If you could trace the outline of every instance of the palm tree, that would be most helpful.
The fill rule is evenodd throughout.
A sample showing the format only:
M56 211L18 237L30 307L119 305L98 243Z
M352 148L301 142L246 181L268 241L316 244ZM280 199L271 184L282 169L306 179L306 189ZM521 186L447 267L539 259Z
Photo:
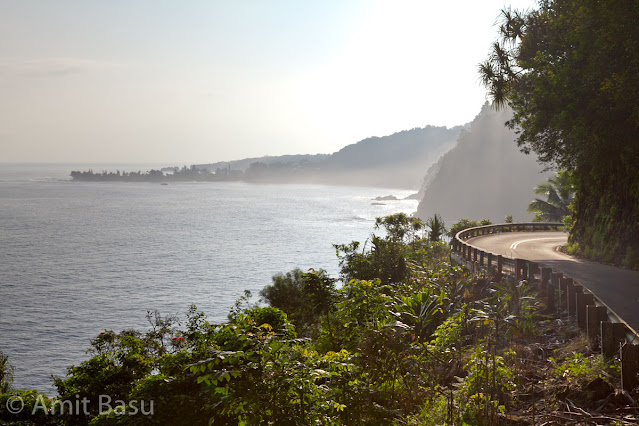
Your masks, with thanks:
M432 217L426 220L426 225L430 228L429 239L431 241L440 241L441 236L446 233L445 225L440 215L436 214Z
M571 215L571 211L569 205L574 196L574 189L571 180L571 176L569 172L565 171L560 171L556 173L554 178L549 178L546 183L539 184L534 190L535 194L546 196L546 201L536 197L529 205L527 211L535 213L534 222L561 222L565 216Z

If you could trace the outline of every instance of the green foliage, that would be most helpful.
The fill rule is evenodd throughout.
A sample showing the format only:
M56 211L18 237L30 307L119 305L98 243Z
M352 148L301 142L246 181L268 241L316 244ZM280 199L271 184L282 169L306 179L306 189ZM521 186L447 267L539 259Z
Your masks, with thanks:
M513 216L511 214L507 214L509 215L506 215L504 219L504 223L513 223Z
M10 362L8 356L6 355L0 350L0 393L5 393L9 391L11 387L13 380L13 373L14 369Z
M360 242L340 245L334 245L338 256L340 260L341 276L344 281L349 281L353 279L364 280L380 279L383 284L402 282L410 274L406 259L409 248L408 244L415 244L419 239L419 231L424 228L424 224L419 219L410 217L403 213L376 219L375 230L383 228L386 235L383 237L372 234L371 239L371 250L367 252L365 248L360 252Z
M561 363L552 358L550 360L554 366L553 374L557 377L561 377L567 380L570 384L574 384L580 381L584 381L589 382L599 377L603 379L608 372L614 371L615 367L600 354L586 356L577 352L565 358Z
M463 308L454 314L449 316L436 328L432 334L432 339L428 344L427 348L429 352L436 354L439 358L448 360L452 357L456 356L456 352L460 352L464 337L464 333L463 318L466 310Z
M519 337L525 334L530 334L534 332L533 323L533 315L538 305L537 299L529 294L529 289L525 281L516 281L512 276L508 276L502 283L495 283L489 288L490 296L478 302L473 321L492 326L494 331L495 344L499 344L501 339L509 337Z
M399 319L392 326L404 328L411 331L415 340L422 342L430 337L445 315L444 310L444 294L433 294L429 291L425 291L409 296L402 296L394 306L394 311L390 312Z
M488 424L497 424L496 420L497 414L505 412L505 405L508 401L509 391L514 388L513 373L507 365L504 357L487 351L481 346L476 346L466 366L467 376L460 385L458 398L462 412L461 417L466 423L479 425ZM514 353L507 353L506 356L512 356Z
M404 246L390 238L383 238L373 235L371 239L372 250L359 252L359 242L353 242L348 245L335 245L340 260L341 276L344 281L348 281L353 279L370 280L378 278L385 284L401 282L407 277L409 270L404 251Z
M405 243L414 240L418 238L418 232L424 228L424 224L420 219L409 216L404 213L398 213L388 216L376 218L375 229L383 228L385 231L389 239L395 242Z
M265 287L260 291L260 296L272 306L280 309L287 314L288 318L295 327L299 336L312 337L317 337L318 327L323 322L330 325L330 315L334 311L337 298L335 279L330 278L324 270L316 271L312 269L305 273L298 268L284 274L278 274L272 277L273 284Z
M358 345L366 331L372 328L376 328L390 321L391 317L389 309L392 304L392 298L387 294L391 292L389 286L382 286L380 281L351 280L340 289L341 301L337 304L334 316L335 330L331 337L331 342L323 343L333 349L341 347L353 351L357 349Z
M407 426L440 425L450 425L450 414L449 399L444 395L440 394L436 394L421 407L419 413L408 417L399 424Z
M435 264L444 261L449 252L446 244L439 241L432 241L424 238L422 231L426 225L418 219L401 213L376 220L376 229L384 228L386 236L372 235L370 239L370 249L361 246L359 242L351 242L350 244L334 245L338 257L341 270L340 278L345 282L355 279L370 281L379 279L383 285L397 286L407 282L412 276L415 265Z
M470 228L480 226L484 226L492 224L491 220L485 219L480 220L482 221L474 221L464 218L462 218L451 227L447 235L451 238L454 238L458 232Z
M575 193L569 240L581 254L603 261L620 263L639 268L639 199L639 117L636 100L639 96L639 49L635 48L639 41L639 6L634 2L576 2L568 0L548 0L539 3L539 9L523 12L504 10L500 22L500 36L493 46L488 58L480 67L480 73L490 95L497 105L509 104L515 113L508 125L519 130L517 142L524 152L536 151L542 163L574 173Z

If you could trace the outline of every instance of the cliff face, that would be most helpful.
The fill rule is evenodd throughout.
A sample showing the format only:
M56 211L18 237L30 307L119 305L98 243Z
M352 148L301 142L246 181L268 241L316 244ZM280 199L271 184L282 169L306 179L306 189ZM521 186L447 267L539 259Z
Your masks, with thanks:
M496 111L486 104L467 130L463 132L456 146L442 157L428 172L421 191L422 198L418 207L417 216L426 219L436 213L440 214L448 226L463 217L475 220L487 218L496 223L502 223L506 214L512 214L515 222L532 221L532 214L526 211L528 204L534 197L533 188L551 176L552 172L542 173L543 167L537 163L535 154L526 155L520 152L515 142L516 134L503 125L511 116L510 110Z

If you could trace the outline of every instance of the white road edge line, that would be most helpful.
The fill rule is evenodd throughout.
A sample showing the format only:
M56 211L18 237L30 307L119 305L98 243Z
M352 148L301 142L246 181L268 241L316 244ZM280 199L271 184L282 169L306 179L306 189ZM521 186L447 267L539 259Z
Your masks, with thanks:
M522 240L517 241L511 244L510 248L512 249L516 249L519 244L526 242L542 240L557 239L559 238L557 237L544 237L542 238L534 238L530 239Z

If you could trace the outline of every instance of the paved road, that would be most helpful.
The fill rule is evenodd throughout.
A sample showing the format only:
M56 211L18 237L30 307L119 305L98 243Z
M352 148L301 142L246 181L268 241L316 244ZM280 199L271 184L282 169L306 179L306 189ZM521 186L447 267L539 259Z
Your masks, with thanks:
M493 234L469 239L467 243L483 250L511 257L520 258L542 263L573 278L577 282L592 291L597 297L631 326L635 330L639 330L639 272L624 269L575 258L557 251L558 247L566 243L568 234L561 232L514 232L510 233Z

